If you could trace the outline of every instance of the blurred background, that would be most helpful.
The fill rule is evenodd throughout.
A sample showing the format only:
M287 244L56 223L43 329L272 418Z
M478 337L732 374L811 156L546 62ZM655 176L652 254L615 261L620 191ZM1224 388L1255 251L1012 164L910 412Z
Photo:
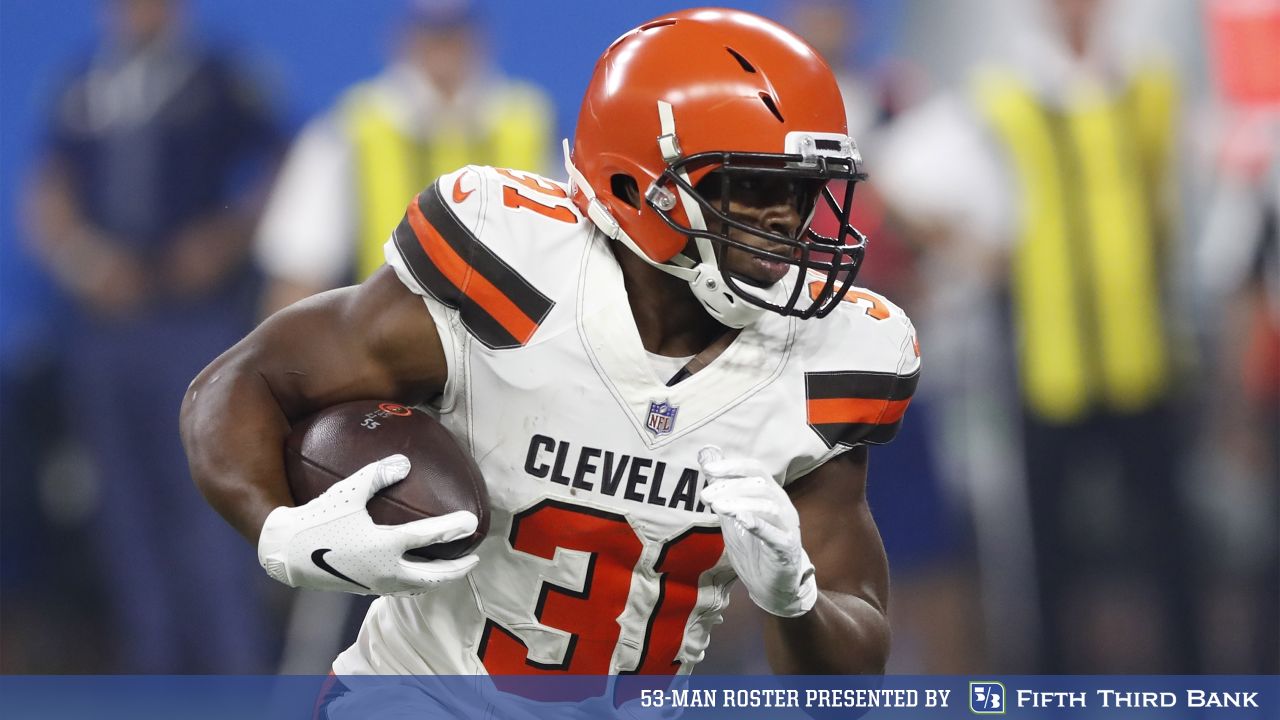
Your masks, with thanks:
M927 368L901 436L873 453L869 494L891 560L894 673L1280 673L1280 0L761 0L729 3L779 20L807 38L835 68L872 181L858 190L856 221L873 240L860 283L891 297L916 320ZM252 549L220 522L191 486L176 435L178 405L189 378L270 312L310 293L358 280L377 265L381 240L411 195L438 174L470 162L562 174L558 138L571 136L581 94L598 54L622 32L683 2L565 4L508 0L371 0L357 4L204 0L0 0L0 671L11 673L321 673L352 636L361 605L347 596L289 592L260 573ZM699 673L767 672L754 606L739 594Z

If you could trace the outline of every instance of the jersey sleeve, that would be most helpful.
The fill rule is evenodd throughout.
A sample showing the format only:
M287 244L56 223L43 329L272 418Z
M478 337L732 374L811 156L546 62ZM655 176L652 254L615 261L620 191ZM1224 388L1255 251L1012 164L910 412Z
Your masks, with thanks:
M486 214L491 200L486 169L470 166L441 177L415 197L385 246L385 255L403 282L414 292L455 311L470 335L492 350L519 348L529 343L555 303L506 262L485 238Z
M886 444L896 437L919 380L921 361L915 329L903 311L885 300L864 291L862 295L874 298L887 317L879 318L856 307L852 311L863 316L852 318L853 327L842 343L852 346L844 351L838 351L812 371L805 373L806 415L809 426L831 450L837 451L861 444Z

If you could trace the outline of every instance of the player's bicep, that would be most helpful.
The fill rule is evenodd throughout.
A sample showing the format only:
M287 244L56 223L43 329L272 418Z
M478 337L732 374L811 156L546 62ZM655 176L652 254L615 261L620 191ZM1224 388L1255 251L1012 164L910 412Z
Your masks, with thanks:
M251 343L252 364L268 385L287 417L294 419L324 407L355 399L392 399L411 404L427 400L441 391L448 373L437 329L421 299L408 290L388 267L381 268L361 285L330 291L298 303L272 316L245 341Z
M830 461L787 487L800 518L803 547L814 564L819 587L824 590L858 596L883 613L888 602L888 568L883 544L866 499L867 447L858 446Z

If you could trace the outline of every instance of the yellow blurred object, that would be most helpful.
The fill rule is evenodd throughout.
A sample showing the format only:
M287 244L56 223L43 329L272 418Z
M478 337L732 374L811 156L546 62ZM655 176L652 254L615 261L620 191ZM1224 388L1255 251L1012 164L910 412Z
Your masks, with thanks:
M1134 75L1126 92L1110 95L1094 83L1080 82L1071 88L1062 107L1050 106L1013 73L989 70L978 81L979 100L1010 155L1020 198L1018 242L1014 256L1012 287L1024 394L1029 410L1044 421L1073 422L1097 407L1120 412L1139 412L1159 400L1168 386L1169 362L1159 290L1162 197L1175 94L1172 74L1156 68Z
M505 88L490 100L486 115L494 119L483 136L454 123L440 127L427 140L404 133L395 117L395 108L387 107L374 87L360 84L348 92L342 103L342 112L355 159L359 205L356 281L362 280L383 264L383 244L387 237L388 220L404 213L404 202L437 177L467 164L493 164L538 168L545 166L545 140L551 130L543 99L520 86Z

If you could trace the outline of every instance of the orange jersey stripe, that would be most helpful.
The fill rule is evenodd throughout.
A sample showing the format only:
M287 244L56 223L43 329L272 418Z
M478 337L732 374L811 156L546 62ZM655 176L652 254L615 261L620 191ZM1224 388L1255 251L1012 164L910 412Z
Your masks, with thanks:
M837 398L835 399L810 399L807 404L808 422L815 425L824 424L889 424L902 419L910 400L886 401L881 399Z
M408 208L408 218L419 243L437 269L464 294L492 317L521 344L527 343L539 325L516 306L506 294L477 272L452 248L424 216L416 198Z
M910 402L910 398L907 399L887 402L887 406L883 415L879 421L883 424L895 423L902 419Z

